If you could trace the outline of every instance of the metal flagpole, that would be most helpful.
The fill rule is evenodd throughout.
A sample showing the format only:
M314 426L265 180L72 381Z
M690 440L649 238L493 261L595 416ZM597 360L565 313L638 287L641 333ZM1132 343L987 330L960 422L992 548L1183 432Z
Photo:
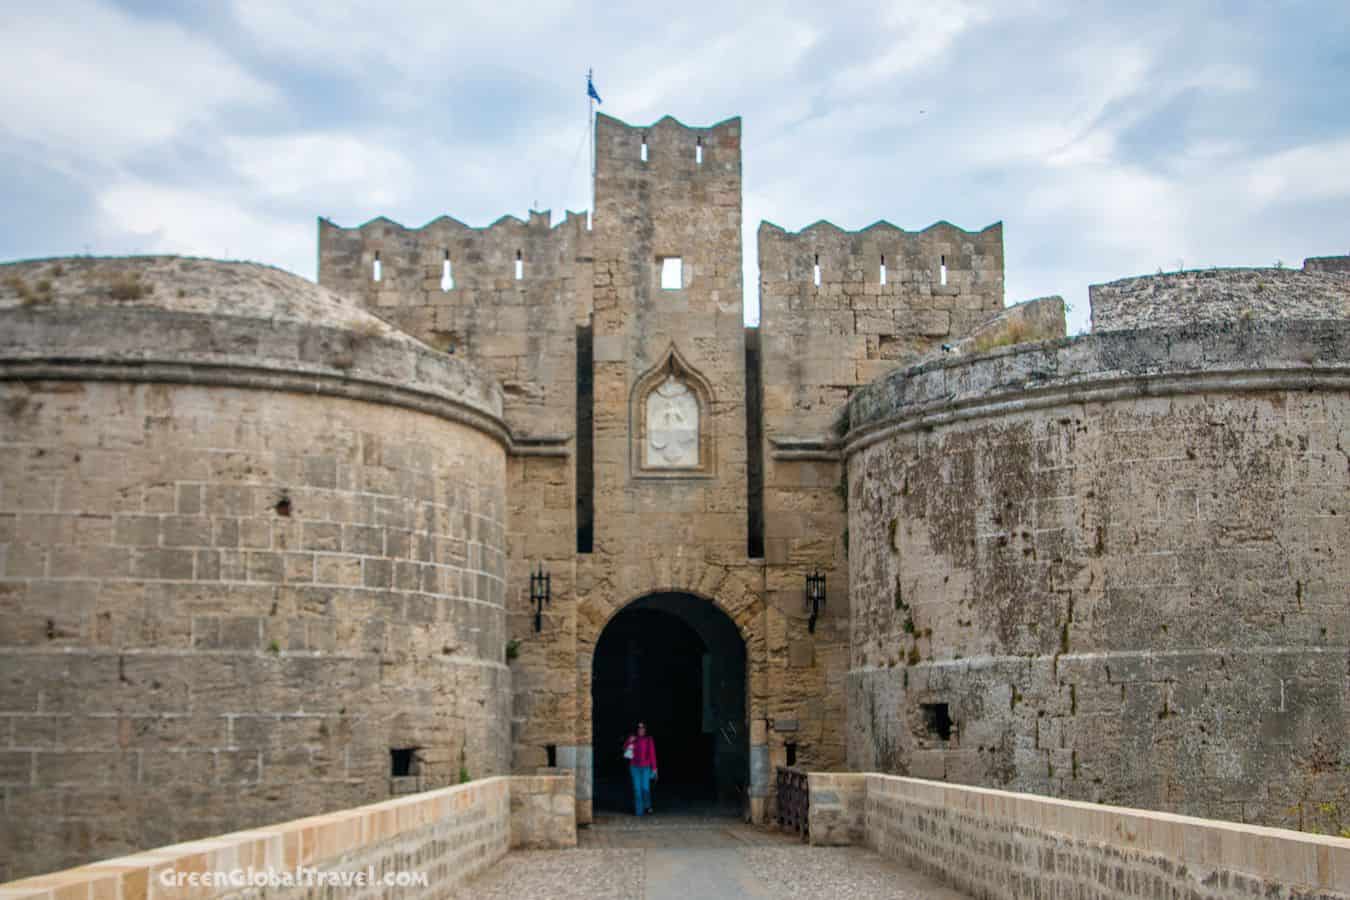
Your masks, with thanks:
M593 79L593 69L588 68L587 80L588 122L587 126L590 138L590 194L590 210L588 220L593 229L595 209L595 178L596 174L594 112L594 97L592 89Z

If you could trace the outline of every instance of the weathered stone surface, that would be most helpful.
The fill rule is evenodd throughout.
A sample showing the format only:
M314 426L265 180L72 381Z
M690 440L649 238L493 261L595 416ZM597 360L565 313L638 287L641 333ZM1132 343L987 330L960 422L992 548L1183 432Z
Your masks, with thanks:
M1211 323L1282 319L1350 319L1350 256L1306 259L1303 270L1279 268L1247 269L1238 268L1188 271L1129 278L1089 288L1093 332L1142 328L1183 326L1201 322Z
M1102 334L923 365L870 385L852 399L849 503L853 632L849 697L850 766L1263 824L1335 830L1350 787L1346 733L1350 552L1345 505L1350 479L1343 447L1350 446L1350 327L1344 322L1253 322Z
M576 827L570 804L574 788L570 776L524 778L497 777L242 832L217 836L208 841L177 845L4 884L5 896L43 898L58 896L129 897L189 895L199 897L236 898L259 896L292 898L361 897L444 897L517 847L556 849L576 846ZM250 888L218 879L295 875L300 868L309 870L310 884ZM187 880L170 890L179 878L212 878L195 884Z
M975 897L1074 896L1117 898L1182 896L1212 900L1277 896L1310 900L1342 900L1350 896L1350 840L1150 812L870 774L865 779L865 809L861 822L868 846L887 857L945 881Z
M449 780L462 766L475 776L508 771L509 672L503 664L506 454L497 386L455 360L444 359L324 291L263 267L194 262L77 260L57 279L52 302L0 309L0 518L11 522L0 564L0 747L31 764L27 781L8 760L0 773L6 809L41 808L0 823L0 879L387 797L391 747L420 747L422 772ZM358 337L349 368L331 370L331 391L295 392L290 381L312 336ZM124 307L99 295L101 284L137 273L154 291ZM18 378L23 368L59 365L61 379ZM416 412L396 372L434 402ZM408 566L418 577L394 585L389 566ZM364 400L343 393L355 383L342 372L359 374ZM236 384L213 377L230 370L245 373ZM50 486L50 491L15 491L22 484ZM213 313L184 310L206 303Z

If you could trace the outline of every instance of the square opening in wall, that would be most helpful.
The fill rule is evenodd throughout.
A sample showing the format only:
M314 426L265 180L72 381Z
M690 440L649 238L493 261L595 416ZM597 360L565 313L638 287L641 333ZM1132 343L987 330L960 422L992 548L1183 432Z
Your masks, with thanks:
M929 734L945 741L950 740L953 724L947 703L935 703L931 704L922 704L921 709L923 713L925 726Z
M403 777L416 775L416 752L418 748L391 748L391 777Z
M661 259L661 289L666 290L681 290L683 286L683 280L682 257L666 257Z

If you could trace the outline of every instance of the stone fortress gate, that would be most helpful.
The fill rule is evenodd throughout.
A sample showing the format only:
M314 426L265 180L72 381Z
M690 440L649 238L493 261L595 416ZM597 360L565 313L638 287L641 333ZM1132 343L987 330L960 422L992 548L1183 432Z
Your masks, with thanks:
M380 217L354 229L319 220L319 286L263 266L180 259L46 260L0 268L0 880L494 774L574 770L578 821L628 808L620 739L642 717L662 754L658 807L768 817L774 767L875 770L1279 825L1327 827L1332 810L1350 809L1349 458L1350 264L1310 259L1303 270L1228 270L1129 280L1093 288L1094 334L1067 340L1057 297L1004 309L1002 225L969 232L942 222L912 233L882 222L853 233L823 221L796 233L759 225L761 326L743 325L740 119L692 129L668 117L643 128L598 116L594 211L553 222L545 211L475 229L445 216L414 230ZM808 576L826 582L823 609L804 604ZM531 599L534 573L548 574L548 604Z

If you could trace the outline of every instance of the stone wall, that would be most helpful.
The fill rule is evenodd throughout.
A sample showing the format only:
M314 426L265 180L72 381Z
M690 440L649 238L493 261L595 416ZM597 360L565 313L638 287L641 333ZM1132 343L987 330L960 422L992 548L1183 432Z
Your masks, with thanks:
M319 284L360 302L368 310L433 347L467 359L497 379L504 391L504 417L519 436L565 438L575 431L576 325L588 315L590 302L590 238L584 214L568 213L564 220L551 228L549 212L531 213L528 223L507 215L486 228L472 228L445 215L415 230L380 217L355 228L343 228L319 219ZM442 282L447 258L454 283ZM373 280L376 253L380 259L380 281ZM521 277L516 279L516 260L519 255Z
M930 351L929 357L983 353L1002 347L1062 338L1066 335L1066 307L1062 297L1052 296L1022 302L1009 306L976 327L966 336L950 341L937 351Z
M1255 823L1335 831L1350 808L1350 751L1344 738L1350 719L1350 614L1344 589L1350 581L1350 465L1350 325L1290 320L1109 333L1022 347L895 372L853 396L848 442L852 652L849 686L849 766Z
M854 389L952 339L963 336L1003 308L1003 243L1001 222L971 233L942 221L917 232L906 232L883 221L853 233L823 221L794 234L767 222L759 227L761 319L765 365L765 429L791 436L821 436ZM881 263L885 259L886 281L881 284ZM821 283L814 283L817 265Z
M578 743L589 746L592 730L592 659L596 642L609 618L631 600L668 589L697 595L728 614L746 641L750 717L764 719L769 692L760 567L747 558L747 462L741 268L741 132L738 118L707 128L689 128L668 117L650 126L632 126L600 114L597 119L594 232L594 447L595 503L594 553L578 557L575 653L577 714L574 730ZM670 370L697 393L700 423L696 465L683 471L646 468L642 443L644 385L652 387ZM662 261L669 256L681 259L681 282L672 290L661 287ZM767 784L752 788L761 807Z
M939 878L977 898L1081 897L1086 898L1185 897L1207 900L1280 897L1295 900L1341 900L1350 896L1350 841L1295 832L991 790L867 774L864 827L867 845L888 858Z
M851 233L823 221L795 234L765 222L758 229L759 246L764 450L764 528L766 600L784 619L780 640L791 671L771 735L772 763L785 764L785 744L793 742L800 765L837 768L844 758L844 731L836 726L845 719L843 675L846 666L847 536L842 467L831 445L834 421L854 389L915 357L965 333L1003 307L1002 225L971 233L941 222L919 232L905 232L885 222ZM806 576L818 570L827 577L827 610L814 635L805 627L804 586ZM793 727L779 730L780 717Z
M1321 272L1344 275L1350 275L1350 255L1344 256L1315 257L1304 259L1303 268L1305 272Z
M1232 322L1253 319L1350 319L1350 256L1307 259L1302 270L1278 268L1197 270L1128 278L1089 288L1093 332L1142 328L1175 327L1200 322Z
M558 849L576 846L572 779L568 777L498 777L366 806L155 850L1 885L0 895L17 900L55 900L59 898L96 898L237 897L318 898L334 896L335 890L345 897L443 897L496 862L512 848ZM256 888L175 886L179 874L246 877L291 874L302 868L315 873L311 879L373 874L378 883ZM425 887L402 883L412 877L425 878Z
M591 239L584 214L571 214L552 228L548 212L531 213L528 223L507 215L486 228L471 228L445 215L415 230L379 217L357 228L340 228L325 220L319 222L319 282L359 301L370 311L433 346L467 360L496 377L504 391L503 415L512 431L512 454L508 467L507 601L509 637L517 642L512 723L513 771L528 772L546 763L546 745L568 744L575 715L575 682L557 677L560 665L569 665L572 657L571 629L562 610L570 609L576 541L575 448L577 389L577 327L589 321L592 288ZM549 609L549 628L535 634L528 592L530 570L542 565L553 577L554 606ZM380 281L373 280L376 253L380 259ZM444 279L447 255L453 282ZM520 278L516 278L517 253L520 258Z
M866 791L868 775L861 773L832 773L810 772L808 776L808 793L809 841L814 846L840 846L861 845L866 843Z
M504 599L506 440L499 388L460 361L434 352L295 277L251 267L178 260L144 262L76 260L6 267L0 275L56 283L47 302L0 302L0 787L6 812L0 830L0 877L12 877L144 848L388 797L393 749L416 749L418 773L447 780L507 771L510 674L502 659L506 630ZM133 276L145 286L140 298L110 299L105 285Z

